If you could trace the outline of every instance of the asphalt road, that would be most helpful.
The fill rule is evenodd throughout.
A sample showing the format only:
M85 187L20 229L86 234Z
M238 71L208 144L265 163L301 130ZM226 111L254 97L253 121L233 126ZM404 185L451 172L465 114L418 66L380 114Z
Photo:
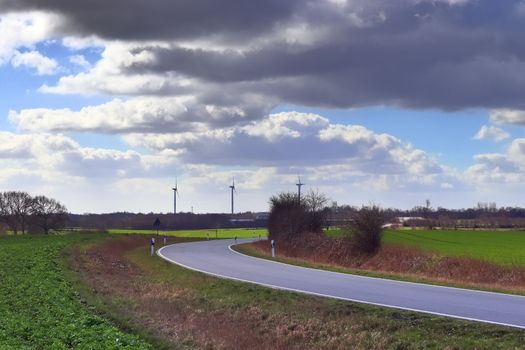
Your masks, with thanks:
M437 286L352 275L299 267L247 256L230 250L229 246L235 244L234 240L213 240L209 241L176 244L167 246L158 250L157 254L164 259L187 268L218 277L248 282L275 288L339 299L415 311L514 327L525 328L525 297L496 293ZM237 243L249 242L249 239L238 239Z

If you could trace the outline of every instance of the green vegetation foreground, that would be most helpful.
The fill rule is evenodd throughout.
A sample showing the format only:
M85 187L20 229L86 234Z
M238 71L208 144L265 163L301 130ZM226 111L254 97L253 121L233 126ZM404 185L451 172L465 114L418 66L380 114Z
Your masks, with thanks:
M80 300L67 278L62 261L62 251L71 245L93 239L87 236L76 235L66 236L38 236L0 237L0 313L1 317L0 328L0 349L148 349L153 348L136 336L124 333L118 329L108 321L90 311Z

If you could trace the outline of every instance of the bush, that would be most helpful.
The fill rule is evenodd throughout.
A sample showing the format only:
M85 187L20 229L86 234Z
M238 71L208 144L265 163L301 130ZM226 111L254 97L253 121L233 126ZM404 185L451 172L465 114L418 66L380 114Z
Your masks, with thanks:
M372 205L373 206L361 208L353 217L347 233L349 242L352 250L356 252L367 254L374 254L381 246L381 242L383 230L384 218L383 211L378 206Z
M280 193L270 198L270 213L268 221L268 226L269 238L279 240L291 241L307 233L322 233L325 213L324 208L327 201L325 196L317 192L311 191L303 198L299 199L297 194L286 192Z

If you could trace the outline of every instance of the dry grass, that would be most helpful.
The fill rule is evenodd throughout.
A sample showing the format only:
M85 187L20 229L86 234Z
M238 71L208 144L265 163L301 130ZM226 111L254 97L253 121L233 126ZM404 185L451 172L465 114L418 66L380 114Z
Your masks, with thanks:
M344 239L330 239L314 235L299 244L281 244L278 251L280 256L302 260L308 263L322 264L404 277L424 278L452 284L458 284L485 289L497 289L521 293L525 293L525 268L518 266L504 266L477 259L462 257L449 257L430 252L426 252L416 248L400 246L383 246L376 254L369 256L355 255L348 249ZM259 253L270 256L271 252L267 242L261 241L249 245Z

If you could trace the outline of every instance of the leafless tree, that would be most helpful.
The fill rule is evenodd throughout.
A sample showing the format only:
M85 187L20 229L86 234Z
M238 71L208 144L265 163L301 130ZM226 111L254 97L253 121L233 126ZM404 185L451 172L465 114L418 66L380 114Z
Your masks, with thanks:
M45 234L48 234L50 230L59 228L63 226L67 220L67 215L68 213L66 207L54 199L48 198L44 196L38 196L33 198L31 210L31 214L35 225L42 229Z
M16 236L19 232L26 233L29 227L38 227L47 234L52 229L61 227L67 221L67 209L57 201L43 196L39 196L32 198L28 193L20 191L0 192L0 222L4 223Z
M25 192L17 191L3 192L0 207L1 219L11 230L15 235L20 231L25 234L32 203L32 198Z
M325 219L324 217L326 213L324 210L327 202L326 196L316 191L309 191L303 200L299 201L297 194L284 192L271 197L270 200L270 213L268 221L269 238L274 239L278 238L289 241L306 233L321 233Z

